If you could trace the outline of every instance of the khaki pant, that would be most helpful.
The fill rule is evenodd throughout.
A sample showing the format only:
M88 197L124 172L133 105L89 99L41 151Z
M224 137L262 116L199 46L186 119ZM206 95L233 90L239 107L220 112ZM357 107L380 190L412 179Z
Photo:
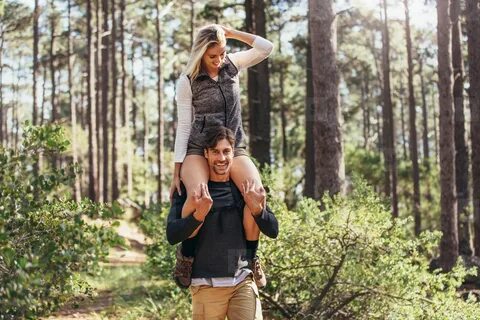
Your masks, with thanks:
M247 277L246 279L234 287L225 287L195 286L190 288L192 298L193 320L224 320L226 316L230 320L263 320L260 301L257 287L251 277Z

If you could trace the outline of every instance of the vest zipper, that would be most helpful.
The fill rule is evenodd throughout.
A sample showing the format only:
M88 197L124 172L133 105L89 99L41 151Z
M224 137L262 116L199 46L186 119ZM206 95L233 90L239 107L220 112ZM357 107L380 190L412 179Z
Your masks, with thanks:
M224 126L227 127L227 104L225 96L222 89L221 88L220 84L217 82L218 87L221 93L224 100L224 114L225 118L224 122Z

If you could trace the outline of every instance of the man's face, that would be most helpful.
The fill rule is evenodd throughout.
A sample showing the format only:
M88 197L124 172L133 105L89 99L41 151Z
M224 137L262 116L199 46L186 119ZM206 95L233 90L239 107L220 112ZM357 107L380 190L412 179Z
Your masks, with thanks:
M217 145L213 148L205 149L205 156L207 160L209 166L213 171L216 175L225 175L229 173L232 163L234 153L232 146L227 139L223 139L218 141Z

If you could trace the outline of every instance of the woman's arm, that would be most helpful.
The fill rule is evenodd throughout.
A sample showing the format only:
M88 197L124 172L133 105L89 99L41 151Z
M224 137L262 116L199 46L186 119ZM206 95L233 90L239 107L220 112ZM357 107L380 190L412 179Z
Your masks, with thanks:
M170 200L175 189L181 194L180 183L180 170L187 151L188 140L191 132L192 114L192 93L189 79L185 75L181 75L176 84L176 91L177 113L178 119L174 150L174 160L175 164L174 173L170 190Z
M270 55L273 49L273 43L264 38L259 36L225 27L222 26L225 32L225 35L227 38L234 39L241 41L253 47L248 50L237 52L229 55L230 60L232 61L239 70L245 69L254 65L258 64Z

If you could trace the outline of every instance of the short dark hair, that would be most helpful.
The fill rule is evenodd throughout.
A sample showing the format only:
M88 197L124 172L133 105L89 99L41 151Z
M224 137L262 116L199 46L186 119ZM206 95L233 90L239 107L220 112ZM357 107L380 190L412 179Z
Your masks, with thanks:
M217 127L215 127L208 130L207 129L206 136L206 142L205 147L206 149L213 148L217 145L218 142L224 139L225 139L229 142L232 147L234 147L235 143L235 137L232 131L228 128L221 126Z

